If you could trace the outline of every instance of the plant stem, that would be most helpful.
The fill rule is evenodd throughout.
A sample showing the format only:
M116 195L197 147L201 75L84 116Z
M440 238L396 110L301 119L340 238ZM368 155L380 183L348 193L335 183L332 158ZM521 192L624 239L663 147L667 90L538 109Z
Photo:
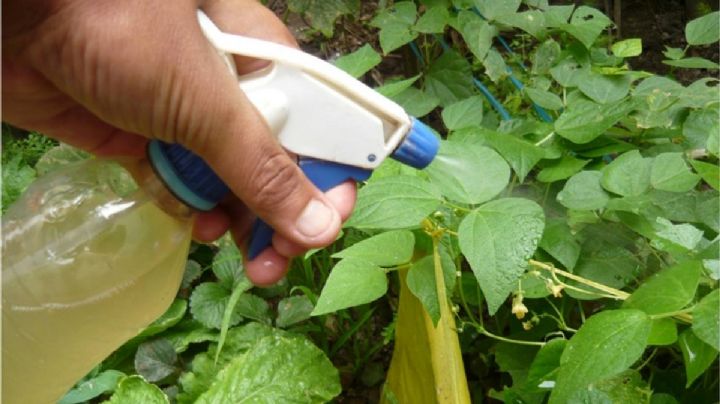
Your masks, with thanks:
M476 323L469 323L474 326L478 332L486 336L500 341L521 345L538 346L542 347L546 344L545 342L533 341L529 341L517 340L500 336L492 333L488 331L483 327Z
M630 295L629 293L601 284L560 269L559 269L549 264L530 259L529 262L533 266L544 269L554 274L558 274L569 279L571 279L609 294L606 296L621 300L627 299ZM589 292L581 289L580 291L587 293ZM570 287L574 290L578 289Z
M468 213L469 212L471 212L471 209L454 204L444 199L442 203L454 209Z

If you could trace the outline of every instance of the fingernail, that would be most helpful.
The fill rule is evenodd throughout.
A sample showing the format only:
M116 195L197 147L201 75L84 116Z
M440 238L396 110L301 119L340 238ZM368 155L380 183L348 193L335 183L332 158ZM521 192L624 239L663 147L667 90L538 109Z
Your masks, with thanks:
M322 202L313 198L307 205L296 222L296 227L300 233L307 237L315 237L323 233L330 225L333 219L333 213L331 209Z

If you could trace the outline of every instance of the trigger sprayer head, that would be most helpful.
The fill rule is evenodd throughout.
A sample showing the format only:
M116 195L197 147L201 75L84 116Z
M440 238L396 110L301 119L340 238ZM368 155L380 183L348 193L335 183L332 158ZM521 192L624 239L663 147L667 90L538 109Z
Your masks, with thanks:
M392 154L391 157L400 162L415 168L420 169L427 167L434 160L439 148L439 140L427 126L415 118L411 118L412 122L412 127L404 139Z

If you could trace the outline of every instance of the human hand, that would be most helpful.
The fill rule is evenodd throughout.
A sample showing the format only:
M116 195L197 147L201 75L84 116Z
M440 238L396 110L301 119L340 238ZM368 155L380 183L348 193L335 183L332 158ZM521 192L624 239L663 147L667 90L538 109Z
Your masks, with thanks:
M288 269L289 259L310 248L326 246L335 240L341 224L351 213L356 195L354 182L345 183L323 194L306 179L293 160L274 139L263 119L244 95L217 52L204 37L197 22L196 12L199 7L224 31L297 46L292 36L274 14L254 0L177 0L170 2L75 0L7 1L3 7L2 111L4 120L20 127L38 131L101 156L143 156L148 137L181 144L201 156L225 182L235 195L212 211L198 214L193 233L195 240L212 241L230 229L238 245L244 248L256 214L276 230L272 245L245 266L248 277L257 285L269 285L282 278ZM235 56L239 75L264 67L268 62Z

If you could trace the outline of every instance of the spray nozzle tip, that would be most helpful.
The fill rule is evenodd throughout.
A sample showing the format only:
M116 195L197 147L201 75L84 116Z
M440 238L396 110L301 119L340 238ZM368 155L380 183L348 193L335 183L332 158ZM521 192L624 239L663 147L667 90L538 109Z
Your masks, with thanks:
M439 146L439 141L430 128L415 118L412 118L412 127L404 139L393 153L392 157L396 160L415 168L420 169L427 167L432 161L438 152Z

